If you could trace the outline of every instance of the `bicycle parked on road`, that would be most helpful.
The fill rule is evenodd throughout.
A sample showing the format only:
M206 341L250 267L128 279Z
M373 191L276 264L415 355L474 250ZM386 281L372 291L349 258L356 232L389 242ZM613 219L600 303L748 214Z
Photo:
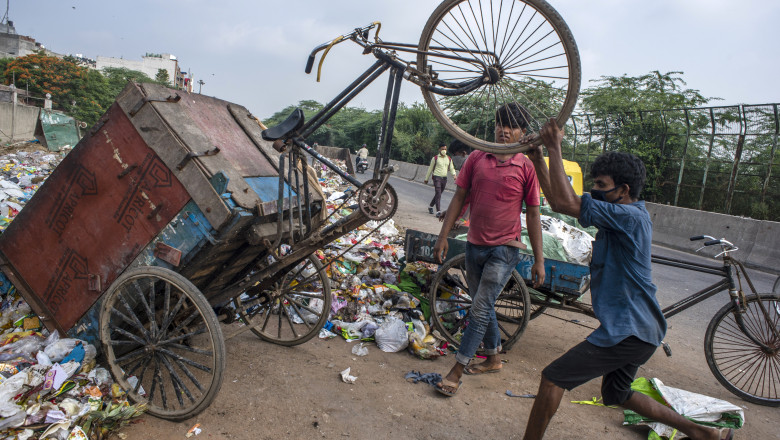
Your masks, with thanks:
M750 402L770 406L780 406L780 293L758 293L742 262L730 256L738 248L726 240L703 235L691 237L691 241L706 240L703 247L720 246L720 252L714 256L722 261L721 265L705 264L654 255L652 262L696 272L719 276L715 283L663 309L664 317L669 318L721 292L728 291L729 301L711 318L705 334L704 351L708 366L718 381L732 393ZM525 254L496 302L495 310L502 335L502 345L507 349L519 339L529 320L539 316L548 308L574 312L594 317L592 306L578 300L588 288L587 267L545 258L545 269L550 276L538 290L527 287L533 257ZM437 271L429 289L428 296L434 327L451 343L457 345L463 330L468 322L468 312L471 306L464 259L465 242L449 238L449 258ZM407 260L434 262L432 250L438 236L410 230L407 234ZM665 342L663 346L667 355L671 357L671 349ZM749 293L744 292L743 279L749 289Z

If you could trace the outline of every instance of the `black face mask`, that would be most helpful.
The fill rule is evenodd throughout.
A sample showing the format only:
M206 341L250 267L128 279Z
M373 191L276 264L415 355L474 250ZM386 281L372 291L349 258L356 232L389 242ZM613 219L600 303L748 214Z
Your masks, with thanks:
M609 190L601 190L591 189L590 193L593 199L596 200L602 201L606 201L606 199L605 195L618 189L617 185L615 187ZM612 203L616 203L623 198L622 197L622 196L611 202Z

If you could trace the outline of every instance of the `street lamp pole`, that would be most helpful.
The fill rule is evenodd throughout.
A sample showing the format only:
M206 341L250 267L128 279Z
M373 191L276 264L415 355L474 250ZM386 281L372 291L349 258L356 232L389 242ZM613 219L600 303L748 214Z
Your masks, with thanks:
M199 86L199 90L198 93L201 94L202 85L206 84L205 83L201 78L198 82Z

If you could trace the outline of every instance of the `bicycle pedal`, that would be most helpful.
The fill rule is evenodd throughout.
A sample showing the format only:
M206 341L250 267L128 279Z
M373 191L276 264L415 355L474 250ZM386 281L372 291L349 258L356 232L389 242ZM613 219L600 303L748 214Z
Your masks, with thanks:
M672 351L670 345L667 343L662 341L661 343L664 351L667 357L671 357L672 355Z

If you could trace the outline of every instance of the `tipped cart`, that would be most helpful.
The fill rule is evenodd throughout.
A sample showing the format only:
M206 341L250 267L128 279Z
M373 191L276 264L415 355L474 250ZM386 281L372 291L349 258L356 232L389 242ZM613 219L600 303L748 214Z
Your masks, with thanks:
M263 340L284 345L301 344L317 334L328 318L331 299L326 262L314 254L317 249L370 220L386 220L393 214L398 201L386 178L370 180L353 193L360 207L345 217L331 220L315 174L298 148L275 148L263 136L263 126L244 107L199 94L191 94L154 85L129 84L96 125L64 159L0 238L0 267L48 328L101 346L111 372L133 401L147 402L150 414L172 420L188 419L208 407L220 389L225 363L224 340L248 330ZM328 160L312 152L324 164L337 170ZM267 132L283 134L284 126Z

